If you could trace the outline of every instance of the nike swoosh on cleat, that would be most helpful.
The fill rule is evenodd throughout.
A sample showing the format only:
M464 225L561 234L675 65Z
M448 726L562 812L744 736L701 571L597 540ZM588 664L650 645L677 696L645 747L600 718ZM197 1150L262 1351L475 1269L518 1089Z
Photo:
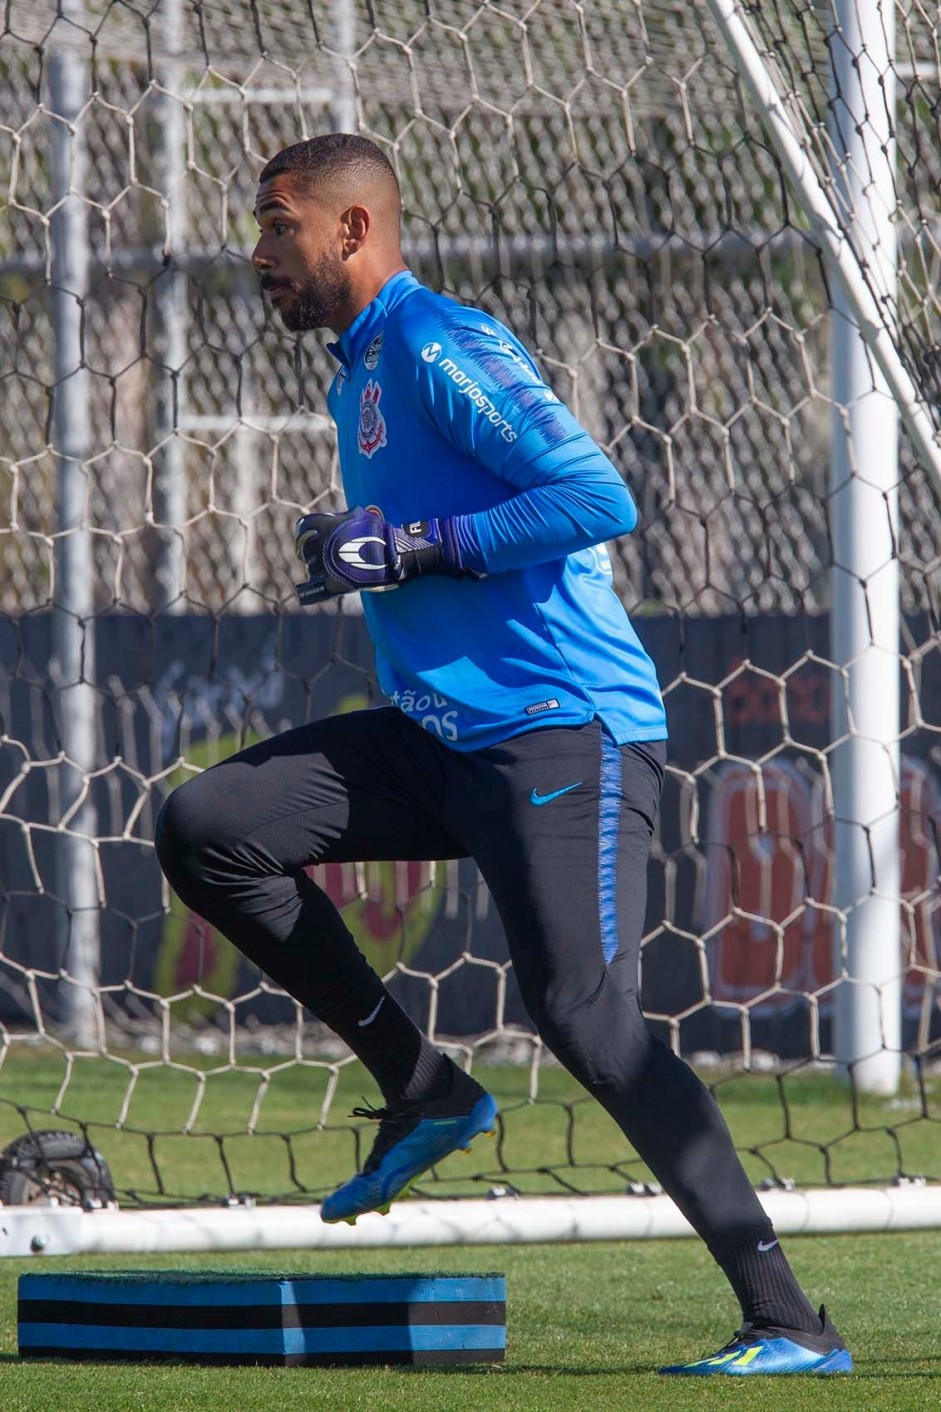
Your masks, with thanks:
M758 1242L757 1246L757 1250L764 1253L770 1250L779 1244L778 1238L768 1242Z
M567 786L544 795L539 795L534 787L531 794L531 803L534 805L544 805L561 796L579 787L582 782L579 781Z
M367 1017L356 1022L359 1027L365 1027L371 1024L378 1014L385 1000L385 996L382 996L377 1004Z

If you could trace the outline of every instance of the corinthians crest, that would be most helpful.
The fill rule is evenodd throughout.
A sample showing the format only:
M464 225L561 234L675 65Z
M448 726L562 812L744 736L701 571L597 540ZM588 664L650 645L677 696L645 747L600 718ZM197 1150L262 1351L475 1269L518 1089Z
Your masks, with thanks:
M381 395L381 385L370 380L366 383L360 398L360 413L358 433L358 444L360 452L368 458L387 443L385 420L379 406Z

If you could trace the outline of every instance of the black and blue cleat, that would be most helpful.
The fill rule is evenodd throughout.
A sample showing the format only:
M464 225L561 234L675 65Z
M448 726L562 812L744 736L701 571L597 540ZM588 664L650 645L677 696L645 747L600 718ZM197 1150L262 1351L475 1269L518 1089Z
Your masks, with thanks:
M732 1376L799 1374L821 1375L850 1373L853 1369L852 1357L822 1306L820 1310L821 1330L818 1334L769 1326L760 1328L746 1323L730 1342L712 1356L689 1363L662 1367L659 1372L666 1375L705 1376L719 1375Z
M494 1099L474 1080L460 1071L446 1099L405 1101L382 1108L353 1109L353 1116L375 1119L380 1125L373 1148L362 1170L323 1202L320 1215L325 1222L355 1224L357 1217L371 1210L386 1214L392 1201L404 1195L416 1178L456 1150L468 1150L473 1139L481 1133L494 1133L498 1108Z

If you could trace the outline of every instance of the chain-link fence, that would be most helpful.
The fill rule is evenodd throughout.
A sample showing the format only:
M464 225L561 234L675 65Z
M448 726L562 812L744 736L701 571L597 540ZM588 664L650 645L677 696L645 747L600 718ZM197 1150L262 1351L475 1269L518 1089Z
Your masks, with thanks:
M838 301L831 270L703 5L660 0L308 0L158 0L150 9L102 0L8 0L0 21L0 1032L21 1042L8 1076L67 1067L30 1110L90 1122L75 1060L92 1049L124 1086L101 1126L109 1143L135 1107L160 1197L165 1195L145 1081L149 1063L171 1085L183 1071L199 1094L167 1131L189 1137L205 1091L220 1135L227 1078L258 1075L250 1130L275 1069L323 1068L325 1123L340 1064L297 1007L162 891L152 847L154 814L170 787L250 739L376 699L368 644L351 595L336 613L296 611L293 519L306 506L342 504L334 431L324 411L333 365L323 333L292 338L271 318L250 265L256 180L266 158L304 135L356 128L384 148L403 184L406 259L423 281L505 320L534 351L552 385L612 457L640 507L639 530L614 545L616 585L659 669L671 726L670 764L653 856L641 979L647 1017L681 1053L758 1054L833 1068L835 993L861 986L847 942L857 913L888 896L892 972L870 988L903 1018L902 1038L877 1041L927 1067L939 1044L941 498L903 435L896 487L874 497L900 582L901 630L865 639L903 696L884 737L870 736L853 713L851 653L835 654L829 616L835 572L853 575L867 608L876 600L863 576L839 561L831 448L844 408L835 406L831 343ZM368 957L422 1024L474 1054L495 1042L531 1060L539 1049L516 992L498 923L476 871L467 862L317 872ZM928 408L937 415L941 193L938 15L924 5L897 3L893 74L899 292L879 308ZM808 160L822 182L832 181L830 55L843 40L829 4L746 6L806 133ZM835 756L863 742L890 779L886 796L900 876L887 894L872 871L850 896L838 894L835 832L849 826L876 858L874 819L834 808ZM0 1079L0 1121L23 1114ZM859 1133L855 1107L834 1143ZM209 1084L198 1055L220 1056Z
M628 602L649 612L818 612L828 605L829 288L817 253L758 126L695 5L483 5L349 5L345 53L339 52L338 7L159 5L145 18L125 6L77 5L57 20L54 5L12 4L0 48L0 177L8 199L0 215L0 290L4 337L2 480L5 517L0 604L12 614L49 603L58 520L52 416L56 385L50 276L56 193L50 151L58 128L48 62L58 47L80 65L84 99L68 133L90 253L86 289L76 292L92 429L81 467L97 606L154 612L156 579L171 602L208 611L253 612L291 601L291 523L300 506L337 499L334 439L322 416L332 361L316 335L296 340L271 325L250 267L255 181L266 157L303 135L326 130L343 107L391 156L404 188L407 255L418 276L505 319L534 346L556 389L611 454L642 507L642 533L619 545L619 584ZM910 336L920 327L926 369L937 328L935 264L941 163L935 120L938 76L929 14L906 6L899 58L899 209L917 213L902 230L908 288L921 291L904 318ZM937 500L910 456L902 461L900 542L905 610L925 609L938 599Z

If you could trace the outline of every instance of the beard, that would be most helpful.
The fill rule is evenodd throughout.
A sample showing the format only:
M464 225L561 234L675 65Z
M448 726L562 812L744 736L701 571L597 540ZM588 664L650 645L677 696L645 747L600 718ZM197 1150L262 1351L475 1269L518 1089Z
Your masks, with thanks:
M334 319L338 310L348 305L351 297L351 282L343 266L324 254L318 261L303 284L291 283L292 301L284 305L279 312L283 323L288 330L294 332L333 326Z

